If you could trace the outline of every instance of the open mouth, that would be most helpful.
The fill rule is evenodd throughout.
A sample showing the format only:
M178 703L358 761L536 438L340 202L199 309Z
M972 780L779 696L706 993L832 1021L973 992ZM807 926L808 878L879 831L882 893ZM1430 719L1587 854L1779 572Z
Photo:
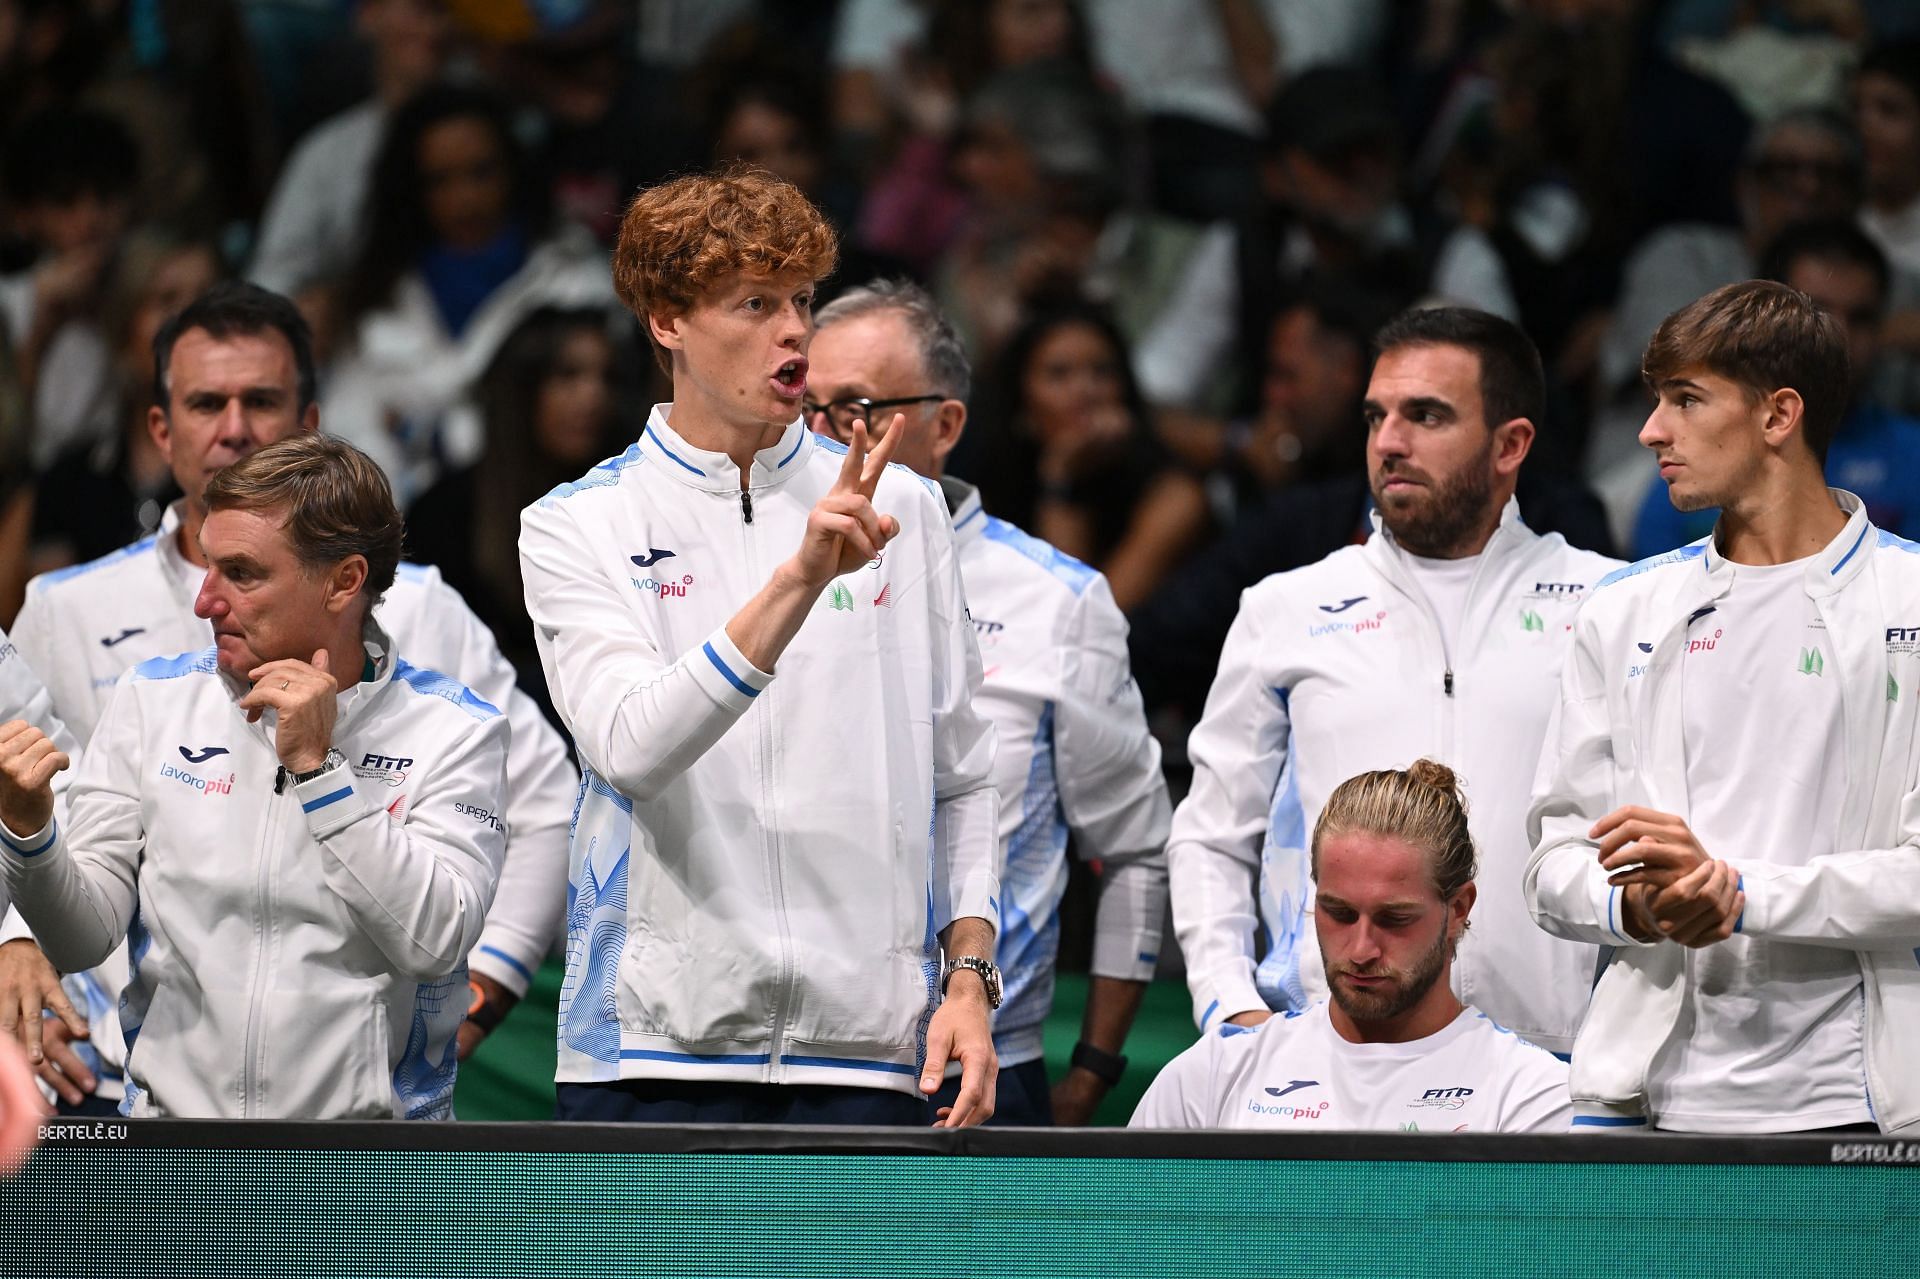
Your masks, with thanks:
M773 375L771 380L777 392L787 398L797 400L803 396L806 388L807 361L801 356L782 364Z

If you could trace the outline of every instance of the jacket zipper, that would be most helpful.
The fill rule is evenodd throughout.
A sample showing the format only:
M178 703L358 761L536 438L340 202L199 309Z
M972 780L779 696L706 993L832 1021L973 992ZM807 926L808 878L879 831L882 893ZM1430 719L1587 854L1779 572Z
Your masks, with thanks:
M775 988L766 1078L772 1081L780 1078L787 1019L791 1007L794 972L793 949L784 896L784 877L774 810L772 775L775 763L771 706L760 705L759 738L762 762L759 772L761 780L760 826L778 945L778 970ZM754 544L749 529L753 522L750 490L743 484L741 496L745 558L750 574L755 570ZM761 694L760 702L770 702L778 691L771 687Z
M265 1071L265 1052L263 1022L271 959L270 922L272 915L272 872L278 842L272 837L286 773L285 767L276 767L274 790L266 801L259 836L254 843L258 860L254 909L255 962L246 1033L246 1045L241 1065L240 1115L244 1118L253 1118L259 1085Z

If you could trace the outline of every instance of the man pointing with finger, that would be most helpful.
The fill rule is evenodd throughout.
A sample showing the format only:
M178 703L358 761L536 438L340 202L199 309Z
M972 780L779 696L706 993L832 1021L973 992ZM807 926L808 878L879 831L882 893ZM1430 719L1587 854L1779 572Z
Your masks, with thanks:
M127 939L131 974L120 1005L128 1052L122 1113L139 1117L449 1119L467 954L481 933L502 862L507 727L499 712L447 676L408 665L371 612L396 575L402 529L385 478L368 458L341 442L310 434L265 447L213 476L198 540L209 566L195 606L215 634L209 649L141 663L117 687L69 791L66 820L55 824L50 779L70 762L39 730L17 720L0 727L0 863L21 914L61 971L86 970ZM361 780L348 762L371 754L408 758L408 776L400 789Z
M560 1002L558 1117L653 1122L924 1123L948 1061L961 1062L962 1088L937 1121L953 1127L990 1116L996 1077L988 1014L999 998L993 733L970 703L981 676L946 510L937 489L889 462L899 431L870 451L864 429L845 447L812 435L801 418L815 285L836 260L833 231L795 188L757 170L675 179L639 194L626 213L613 259L616 288L644 324L675 389L626 452L550 494L523 513L521 553L527 600L549 686L588 772L573 835L566 980Z

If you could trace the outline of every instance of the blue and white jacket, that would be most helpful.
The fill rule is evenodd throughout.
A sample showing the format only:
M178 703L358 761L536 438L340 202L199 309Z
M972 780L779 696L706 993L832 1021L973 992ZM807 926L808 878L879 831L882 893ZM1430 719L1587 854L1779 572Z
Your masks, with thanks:
M471 967L521 997L560 933L564 912L568 825L579 780L564 742L532 700L521 691L491 632L433 567L403 563L375 610L375 619L412 665L447 674L502 711L511 726L508 762L509 791L503 816L511 833L499 892ZM205 570L185 559L178 547L181 512L179 502L168 509L157 533L99 559L34 577L14 629L14 642L46 683L54 711L84 747L123 673L146 660L201 648L211 641L210 626L193 611ZM68 983L75 1000L116 999L125 979L123 958L116 956L90 976L75 973ZM80 981L95 988L85 993L74 988Z
M1598 584L1580 613L1553 729L1541 757L1528 821L1534 848L1523 882L1528 903L1540 926L1561 937L1602 944L1607 958L1573 1057L1572 1090L1579 1123L1613 1125L1659 1122L1647 1107L1648 1075L1680 1016L1686 980L1683 950L1674 942L1636 942L1621 923L1619 890L1608 884L1587 831L1620 805L1640 805L1685 818L1689 811L1680 688L1689 628L1730 590L1734 574L1711 537L1620 570ZM1830 649L1823 670L1842 684L1848 772L1834 846L1844 850L1794 866L1728 849L1723 857L1740 873L1746 904L1736 928L1753 938L1854 951L1864 981L1863 1038L1869 1104L1883 1131L1920 1129L1920 546L1874 527L1854 494L1830 490L1849 518L1841 533L1806 567L1805 588L1826 628Z
M1143 982L1151 980L1158 957L1167 899L1165 844L1170 812L1159 747L1149 731L1139 690L1131 675L1125 623L1102 574L1020 529L983 512L977 489L952 478L941 481L952 511L962 576L985 672L975 706L994 723L998 742L993 777L1000 800L1002 927L996 948L1006 993L994 1019L995 1046L1003 1068L1043 1057L1042 1030L1053 1005L1060 905L1068 883L1067 844L1071 830L1079 858L1103 863L1090 972L1096 976Z
M876 1087L914 1093L936 993L939 931L961 916L998 921L992 727L971 706L981 675L945 503L934 487L898 465L883 474L873 504L902 525L878 560L830 582L772 673L754 669L728 638L724 625L798 548L811 508L833 485L845 451L794 422L752 462L747 490L728 456L694 448L672 430L658 405L636 444L523 512L521 554L527 600L550 690L587 766L572 841L567 976L560 1003L558 1080L576 1083L652 1077Z
M1406 558L1375 512L1373 537L1310 566L1272 576L1245 592L1201 720L1190 739L1194 786L1174 815L1169 854L1174 922L1186 958L1196 1020L1203 1030L1244 1010L1302 1008L1327 990L1313 925L1310 835L1333 788L1359 772L1406 767L1423 756L1446 764L1462 777L1480 866L1472 925L1452 967L1456 995L1514 1032L1557 1053L1572 1048L1594 969L1596 949L1546 936L1531 920L1519 884L1529 851L1525 822L1528 788L1553 706L1578 602L1617 562L1529 530L1509 500L1467 592L1457 652L1450 648ZM1264 930L1265 953L1255 968L1255 929Z
M96 965L126 938L133 970L119 1010L128 1049L124 1114L191 1118L370 1119L450 1118L457 1029L466 1011L465 958L482 931L503 858L507 721L463 686L395 659L385 633L368 623L369 676L340 695L333 743L348 761L297 786L283 778L274 746L277 716L270 710L253 724L236 704L245 686L217 672L214 649L145 662L124 678L97 727L67 797L67 819L36 832L0 831L0 863L20 911L56 967L71 972Z

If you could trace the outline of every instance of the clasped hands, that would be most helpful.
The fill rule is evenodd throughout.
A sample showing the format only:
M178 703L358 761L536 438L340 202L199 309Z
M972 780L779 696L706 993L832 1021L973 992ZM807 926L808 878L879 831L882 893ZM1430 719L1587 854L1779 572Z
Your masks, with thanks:
M1624 889L1623 921L1629 934L1642 941L1668 940L1693 948L1704 947L1731 937L1746 905L1738 873L1730 864L1710 857L1682 818L1637 805L1615 809L1592 827L1589 837L1599 841L1597 856L1610 884Z

